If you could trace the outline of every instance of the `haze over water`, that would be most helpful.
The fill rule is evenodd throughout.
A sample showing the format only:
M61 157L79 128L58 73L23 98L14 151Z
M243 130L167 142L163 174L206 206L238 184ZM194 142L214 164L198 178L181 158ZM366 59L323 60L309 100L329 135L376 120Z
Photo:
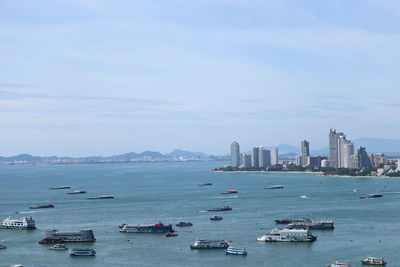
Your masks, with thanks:
M321 177L315 174L223 173L209 172L212 168L222 166L225 162L186 162L182 163L146 163L124 164L7 166L0 166L0 219L10 216L33 216L39 229L32 231L18 231L0 230L0 237L8 248L0 251L0 267L18 263L27 266L94 266L98 267L119 266L305 266L325 266L336 259L359 267L359 260L367 256L377 256L386 258L391 266L400 265L398 258L397 224L399 220L400 179L343 178ZM335 230L313 231L318 238L313 244L289 243L285 244L256 242L256 238L275 227L274 219L283 219L292 217L309 217L313 219L332 219L335 223ZM48 247L37 243L45 234L46 229L70 230L93 229L97 242L90 244L67 244L68 247L91 246L97 251L96 257L71 258L66 251L50 251ZM117 231L120 223L154 223L159 221L175 224L180 221L191 221L194 227L176 228L179 237L166 238L163 234L124 234ZM199 238L232 240L234 245L246 247L249 253L247 257L225 255L224 250L198 251L189 249L189 245ZM380 199L360 199L359 196L382 190L389 191ZM202 212L209 208L227 205L233 207L232 211L218 213ZM55 209L29 210L29 206L54 203ZM104 200L87 200L86 197L113 194L116 199ZM71 185L71 190L49 190L50 186ZM264 186L283 184L284 190L265 190ZM219 194L228 189L239 190L238 196ZM66 195L73 190L87 190L87 195ZM222 221L213 222L208 219L215 214L224 217ZM213 186L197 186L210 181ZM307 195L309 199L301 199L300 195ZM34 212L14 214L18 212Z

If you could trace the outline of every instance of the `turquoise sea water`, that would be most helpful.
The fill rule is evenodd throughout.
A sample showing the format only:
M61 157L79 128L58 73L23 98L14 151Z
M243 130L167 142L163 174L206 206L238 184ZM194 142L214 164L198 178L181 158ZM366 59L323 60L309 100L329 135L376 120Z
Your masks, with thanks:
M187 162L183 163L143 163L121 164L0 166L0 219L10 216L33 216L39 229L32 231L0 230L0 238L8 248L0 251L0 267L18 264L26 266L94 266L99 267L122 266L324 266L336 260L344 261L360 267L360 259L369 256L383 257L389 261L389 266L400 266L398 234L400 217L400 179L346 178L322 177L312 174L213 173L210 169L221 166L225 162ZM309 217L315 219L332 219L335 223L335 230L312 231L319 239L313 243L257 243L256 238L276 226L273 220L292 217ZM70 257L67 251L52 251L37 242L44 237L46 229L70 230L93 229L97 242L90 244L66 244L70 247L91 246L97 251L97 257ZM189 221L193 223L192 227L176 228L179 237L168 237L158 234L126 234L117 232L120 223L154 223L161 220L166 223L176 223L180 221ZM232 240L234 245L247 248L249 253L247 257L226 255L222 250L201 251L189 249L189 245L199 238ZM28 206L51 203L57 207L50 209L37 210L32 213L15 214L15 212L32 212ZM381 190L389 191L381 199L359 199L360 195L377 192ZM228 205L234 210L220 213L203 212L209 208ZM88 200L84 198L98 195L114 195L116 199L104 200ZM71 185L71 190L49 190L50 186ZM219 194L228 189L239 190L238 196ZM284 185L285 189L267 190L263 187L278 184ZM87 195L66 195L73 190L87 190ZM209 217L216 214L224 217L222 221L210 221ZM196 186L210 181L213 186ZM309 199L299 198L305 194Z

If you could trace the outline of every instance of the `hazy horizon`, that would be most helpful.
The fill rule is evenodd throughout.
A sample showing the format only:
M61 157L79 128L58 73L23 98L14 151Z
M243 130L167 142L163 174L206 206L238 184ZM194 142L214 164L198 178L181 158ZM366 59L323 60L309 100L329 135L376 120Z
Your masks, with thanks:
M169 1L97 1L61 0L17 1L5 0L0 2L0 46L2 62L0 69L0 155L9 156L25 153L42 156L56 155L65 156L109 155L150 150L165 153L177 148L219 155L228 153L231 142L236 139L244 149L259 145L287 144L298 147L301 140L309 140L313 150L327 146L329 129L334 128L345 133L350 140L366 137L398 139L399 127L396 122L400 102L398 69L400 40L400 2L371 0L308 1L306 5L293 0L241 1L237 0Z

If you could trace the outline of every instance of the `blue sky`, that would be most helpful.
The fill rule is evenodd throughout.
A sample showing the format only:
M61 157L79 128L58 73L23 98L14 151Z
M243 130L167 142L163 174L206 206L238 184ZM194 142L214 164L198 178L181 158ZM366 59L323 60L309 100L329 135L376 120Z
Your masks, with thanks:
M301 139L309 140L313 149L326 146L329 128L335 128L346 133L350 139L365 137L398 138L399 128L398 124L400 95L399 81L400 43L400 2L392 0L344 0L326 1L262 0L246 1L232 0L110 1L78 0L40 0L36 1L1 0L0 8L0 155L27 153L38 155L107 155L132 151L156 150L164 153L177 148L216 154L227 154L231 142L236 139L245 150L257 145L273 146L282 143L298 145Z

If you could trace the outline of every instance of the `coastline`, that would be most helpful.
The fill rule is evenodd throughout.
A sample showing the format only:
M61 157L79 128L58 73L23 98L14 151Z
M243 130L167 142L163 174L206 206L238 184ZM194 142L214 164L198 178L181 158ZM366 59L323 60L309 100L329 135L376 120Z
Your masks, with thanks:
M372 175L366 176L360 176L340 175L326 175L322 172L301 171L231 171L215 170L211 170L211 172L226 173L266 173L270 174L272 173L276 173L283 174L281 173L291 174L289 173L296 174L304 173L307 174L316 174L319 176L324 177L328 177L347 178L400 178L400 177L379 176L370 176Z

